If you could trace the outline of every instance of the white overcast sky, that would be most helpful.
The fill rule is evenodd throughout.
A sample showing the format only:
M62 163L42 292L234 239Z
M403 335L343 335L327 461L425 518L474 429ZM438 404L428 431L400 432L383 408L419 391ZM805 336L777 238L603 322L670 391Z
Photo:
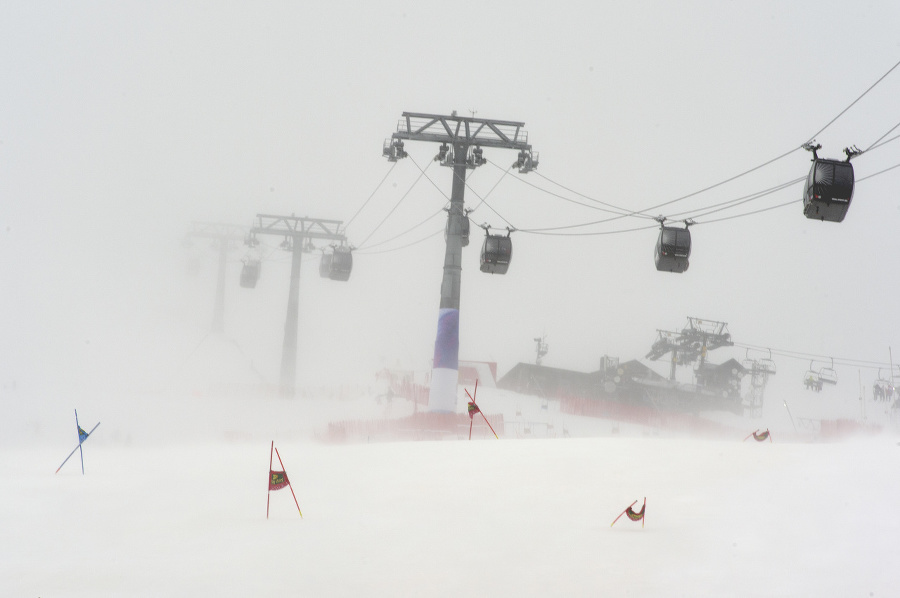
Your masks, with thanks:
M192 358L212 319L216 255L203 243L187 251L180 242L193 220L249 225L257 212L349 220L391 168L380 152L404 110L524 121L541 166L524 180L578 200L550 182L634 211L699 190L796 148L809 139L900 60L900 3L876 2L357 2L3 2L0 6L0 293L0 381L83 389L108 379L139 386L169 377ZM859 183L849 214L841 225L806 220L798 204L753 216L695 227L690 271L682 275L657 273L653 265L654 230L582 237L515 234L513 261L505 278L478 272L479 230L464 255L460 357L498 361L501 372L533 357L533 336L548 334L547 365L590 371L604 353L627 359L644 356L659 329L679 328L688 316L724 320L738 342L838 357L887 361L889 347L900 348L897 266L900 249L900 168ZM444 249L441 234L403 250L357 255L351 280L342 284L317 277L315 255L305 262L301 284L300 375L302 380L372 372L382 364L427 369L433 350ZM266 379L277 381L289 272L285 253L274 251L255 291L237 288L242 248L230 253L226 332ZM402 233L441 209L450 190L450 171L433 164L415 187L409 188L437 151L433 144L409 142L410 160L400 161L347 231L352 243L360 244L409 190L369 243ZM475 223L532 228L598 220L603 213L560 200L508 175L496 187L472 217ZM836 157L851 143L865 149L900 121L900 67L819 136L823 156ZM799 150L747 177L659 211L664 214L702 207L765 189L807 174L810 155ZM493 188L515 156L507 150L485 150L491 163L470 174L469 208ZM858 179L900 163L900 139L854 161ZM708 218L732 215L800 198L797 186ZM439 216L380 249L416 242L443 227ZM610 231L647 224L628 220L583 230ZM198 279L187 276L188 259L199 259L203 269Z

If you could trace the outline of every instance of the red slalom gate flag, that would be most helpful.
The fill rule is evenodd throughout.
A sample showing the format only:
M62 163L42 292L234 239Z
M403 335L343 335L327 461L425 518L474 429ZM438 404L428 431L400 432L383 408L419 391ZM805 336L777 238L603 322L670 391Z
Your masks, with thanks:
M644 526L646 502L646 498L645 496L641 509L638 511L634 511L633 507L637 502L636 500L630 505L611 523L611 528L623 515L627 515L630 520L635 521L642 521L642 529Z
M289 488L294 499L301 518L303 517L295 494L291 486L284 466L278 451L274 446L273 440L270 447L270 458L269 475L267 497L267 520L269 517L269 503L270 493L287 487ZM273 458L273 452L278 459L281 466L281 470L276 470L272 468Z
M770 433L767 428L764 432L758 433L759 431L757 430L753 432L744 439L744 442L752 436L757 442L762 442L768 439L772 443L772 438Z
M499 441L499 438L484 414L475 402L475 398L477 395L478 380L476 379L474 394L469 394L468 390L464 389L470 400L467 407L470 420L470 425L469 440L471 440L471 436L474 419L474 415L477 413L481 414L485 422Z
M275 491L290 485L285 471L270 470L269 491Z

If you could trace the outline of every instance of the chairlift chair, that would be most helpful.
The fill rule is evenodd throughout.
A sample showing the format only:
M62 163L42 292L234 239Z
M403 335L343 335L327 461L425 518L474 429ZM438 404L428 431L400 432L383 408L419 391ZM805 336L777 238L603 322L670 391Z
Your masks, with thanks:
M685 228L663 225L664 218L660 218L660 225L661 229L655 249L655 263L657 270L678 273L683 273L688 269L691 250L691 236L687 221Z
M893 386L890 380L883 378L881 373L881 369L879 367L878 374L878 378L874 381L872 389L873 391L873 399L878 400L888 400L892 397L894 390Z
M828 384L833 385L837 384L837 373L833 368L827 367L823 368L819 371L819 377L822 382Z
M808 370L804 376L804 385L807 390L812 390L816 392L821 391L823 387L823 383L819 376L818 372L812 370Z
M484 240L480 258L480 270L485 273L496 274L506 274L511 260L512 247L512 243L510 235L511 231L510 229L506 236L499 234L491 234L486 226L486 235Z
M809 368L804 375L804 385L807 390L811 390L818 392L822 390L823 386L819 371L813 369L813 361L811 361Z
M830 367L824 367L819 370L819 379L824 383L832 385L836 385L838 380L837 373L833 367L833 360L832 358Z
M776 373L776 365L774 361L771 356L771 350L767 349L768 353L768 357L760 359L758 367L768 374L773 375Z
M822 146L807 144L802 147L813 153L813 162L804 186L803 195L803 212L806 218L832 222L842 222L846 215L853 197L854 185L854 171L850 159L861 152L854 147L845 148L846 160L819 158L816 151Z

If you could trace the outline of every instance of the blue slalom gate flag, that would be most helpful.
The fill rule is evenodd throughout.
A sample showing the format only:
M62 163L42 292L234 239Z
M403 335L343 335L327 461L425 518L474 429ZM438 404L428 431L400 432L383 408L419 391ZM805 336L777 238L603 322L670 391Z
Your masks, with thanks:
M79 440L78 444L66 458L61 465L57 468L56 473L60 470L76 451L80 452L82 468L82 473L84 476L84 471L83 452L82 445L101 423L99 421L88 433L83 429L78 422L77 410L75 410L76 426Z

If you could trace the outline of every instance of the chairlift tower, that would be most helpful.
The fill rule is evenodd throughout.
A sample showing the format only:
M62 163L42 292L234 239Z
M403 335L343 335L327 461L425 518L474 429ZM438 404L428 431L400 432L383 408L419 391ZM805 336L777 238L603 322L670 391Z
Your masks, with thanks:
M674 381L676 365L693 363L699 360L699 369L703 368L708 352L724 346L734 346L730 334L727 330L727 323L723 322L688 317L688 324L679 332L658 330L658 337L645 358L656 361L671 351L672 355L670 379Z
M537 167L538 157L532 150L522 122L458 116L455 110L450 116L404 112L395 132L384 144L383 155L390 161L396 161L405 157L404 141L424 141L441 144L435 160L453 169L452 189L446 234L446 244L437 335L435 345L429 404L429 411L451 413L456 411L458 377L459 321L462 249L467 243L464 232L467 217L464 206L466 170L486 164L482 148L512 149L518 151L518 159L512 164L523 174Z
M743 365L749 370L750 376L750 387L748 395L744 402L745 408L745 412L749 417L758 419L762 417L762 411L764 400L764 393L770 376L775 374L774 362L767 360L752 359Z
M186 233L185 239L201 238L212 239L218 250L218 274L213 319L210 332L217 333L224 333L224 314L227 254L229 250L237 247L238 240L246 234L247 227L222 223L200 222L193 222L191 230Z
M542 362L542 358L548 353L549 349L549 345L546 341L546 334L541 337L535 337L534 340L536 343L536 360L535 364L540 366Z
M284 216L257 214L257 222L250 232L251 236L262 235L273 235L282 237L289 241L292 254L291 271L287 310L284 332L282 359L280 375L280 392L283 397L290 398L294 396L295 390L297 357L300 267L303 252L308 250L312 239L323 239L333 241L346 242L346 238L341 229L342 221L315 219L306 217Z

